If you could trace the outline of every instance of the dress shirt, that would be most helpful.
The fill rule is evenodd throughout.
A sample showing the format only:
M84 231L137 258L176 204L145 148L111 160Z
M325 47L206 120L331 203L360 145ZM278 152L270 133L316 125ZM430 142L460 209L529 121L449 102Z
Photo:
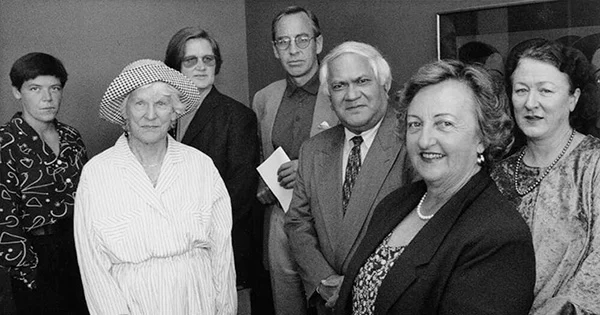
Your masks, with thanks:
M286 88L274 122L272 134L273 144L274 148L281 146L292 161L298 158L300 147L304 141L310 137L310 132L317 95L320 83L317 72L307 83L302 86L297 86L293 80L288 75Z
M53 224L62 219L71 218L73 214L74 197L82 167L87 161L87 153L80 135L76 129L55 120L54 124L59 136L59 152L57 156L40 136L22 117L22 112L17 112L9 122L0 128L0 266L8 269L12 276L28 284L35 280L35 270L37 266L37 257L29 243L27 232L45 225Z
M358 135L353 133L346 128L344 128L345 136L343 151L342 172L342 183L345 179L346 168L351 150L354 145L351 139L355 136L360 136L364 139L360 147L361 151L361 164L363 163L368 151L372 144L383 119L382 119L372 128Z

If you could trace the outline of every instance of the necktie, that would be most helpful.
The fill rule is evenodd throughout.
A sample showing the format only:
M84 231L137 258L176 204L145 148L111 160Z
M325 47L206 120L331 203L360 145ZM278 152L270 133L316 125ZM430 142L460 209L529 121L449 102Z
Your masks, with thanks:
M362 136L356 136L350 139L354 144L349 155L347 164L346 168L345 179L343 185L343 214L345 215L347 206L351 195L352 188L360 170L361 164L361 157L360 146L363 141Z

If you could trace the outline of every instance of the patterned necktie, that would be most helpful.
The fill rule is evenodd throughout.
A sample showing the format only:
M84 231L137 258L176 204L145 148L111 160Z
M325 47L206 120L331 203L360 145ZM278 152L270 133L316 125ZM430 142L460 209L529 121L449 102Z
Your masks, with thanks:
M364 139L360 136L356 136L350 139L354 144L349 155L347 164L346 168L345 179L343 185L343 214L345 215L347 206L351 195L352 188L360 170L361 164L361 153L360 146Z

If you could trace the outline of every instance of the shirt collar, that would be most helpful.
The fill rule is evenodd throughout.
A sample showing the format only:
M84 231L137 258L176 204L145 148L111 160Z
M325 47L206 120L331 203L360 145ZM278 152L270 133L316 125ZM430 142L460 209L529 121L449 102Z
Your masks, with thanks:
M315 96L318 92L320 84L319 77L319 71L317 71L309 81L302 86L297 86L295 82L292 77L288 75L286 78L286 82L287 82L285 94L288 98L292 95L299 89L301 89Z
M382 118L374 127L359 134L363 139L363 143L367 149L368 150L373 142L378 130L383 120ZM357 135L352 132L346 128L344 128L345 136L345 145L350 147L354 144L350 144L352 138Z

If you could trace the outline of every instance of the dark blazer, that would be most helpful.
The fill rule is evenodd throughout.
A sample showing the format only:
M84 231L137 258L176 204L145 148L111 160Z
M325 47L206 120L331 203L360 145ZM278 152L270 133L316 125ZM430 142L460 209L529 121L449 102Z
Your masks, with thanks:
M207 95L193 118L181 142L196 148L211 157L226 186L232 202L233 220L233 229L232 234L234 255L238 284L247 285L250 271L249 259L252 249L251 238L251 210L254 203L258 180L258 174L256 170L259 159L259 142L257 134L257 119L255 114L252 110L241 103L221 93L213 86L211 90Z
M334 274L343 275L351 254L356 248L364 235L375 206L387 195L398 188L409 183L411 178L407 169L406 151L403 144L396 135L396 121L394 112L390 109L385 115L366 156L353 188L345 216L342 207L342 174L343 150L345 138L344 127L339 125L322 132L306 141L301 148L296 186L289 210L286 214L285 228L289 237L290 247L299 266L299 270L308 299L313 295L320 281Z
M486 171L482 170L454 195L418 233L397 260L381 284L375 303L375 314L501 314L512 315L527 314L532 304L535 279L535 260L531 237L528 227L519 214L502 196ZM382 241L416 206L427 189L422 181L392 192L378 205L366 235L351 261L343 283L335 310L335 314L351 314L353 282L359 270Z

